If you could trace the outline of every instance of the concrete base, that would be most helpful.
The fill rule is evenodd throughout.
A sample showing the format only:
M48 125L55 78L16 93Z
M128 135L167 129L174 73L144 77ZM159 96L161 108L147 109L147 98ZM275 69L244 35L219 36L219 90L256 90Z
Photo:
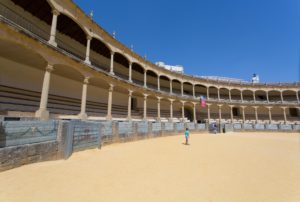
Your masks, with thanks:
M57 43L55 41L49 40L48 43L55 47L57 47Z
M87 60L84 61L84 62L89 65L91 65L91 61Z
M78 116L79 119L83 120L87 120L88 118L87 114L85 113L80 113Z
M49 111L45 109L39 109L39 110L35 112L35 117L40 119L41 120L48 120L49 118Z

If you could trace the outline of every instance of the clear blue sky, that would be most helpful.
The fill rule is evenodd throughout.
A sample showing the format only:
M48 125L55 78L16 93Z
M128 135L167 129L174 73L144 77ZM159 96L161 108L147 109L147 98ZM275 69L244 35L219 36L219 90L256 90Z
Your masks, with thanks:
M300 0L196 0L182 1L160 0L128 0L122 1L74 0L86 13L94 10L94 20L110 33L116 31L118 39L129 48L132 43L135 51L142 56L146 55L151 62L161 61L173 65L179 64L185 66L185 74L223 76L249 80L253 72L259 74L262 82L299 81L300 75L300 52Z

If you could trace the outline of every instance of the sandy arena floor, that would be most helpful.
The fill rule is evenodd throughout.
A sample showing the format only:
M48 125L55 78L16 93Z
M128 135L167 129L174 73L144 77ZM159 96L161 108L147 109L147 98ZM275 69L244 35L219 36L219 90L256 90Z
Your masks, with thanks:
M220 135L200 134L191 136L191 145L187 146L182 144L183 136L166 137L122 144L116 144L104 147L100 150L92 150L76 153L67 161L48 162L30 165L0 173L0 202L13 201L34 201L38 202L45 201L69 201L150 202L158 201L165 202L232 202L237 201L262 202L300 202L300 134L244 134L235 134Z

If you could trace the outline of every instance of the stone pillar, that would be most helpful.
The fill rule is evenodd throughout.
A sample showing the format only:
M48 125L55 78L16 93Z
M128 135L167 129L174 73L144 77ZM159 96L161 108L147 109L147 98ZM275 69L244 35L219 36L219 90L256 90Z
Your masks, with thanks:
M157 84L158 88L158 91L160 91L160 76L158 76Z
M269 95L268 91L266 91L267 103L269 103Z
M207 87L207 100L209 100L209 87Z
M231 90L229 88L229 101L231 102L232 101L231 94Z
M157 114L157 118L159 122L161 118L160 111L160 105L161 97L157 97L158 100L157 105L157 111L158 109Z
M283 93L284 92L280 91L281 102L283 103L284 101L283 97Z
M198 103L194 102L193 103L193 113L194 123L197 123L197 119L196 110L196 104Z
M91 64L90 57L90 46L92 38L91 36L87 36L87 41L86 54L85 63L90 64Z
M172 80L170 80L170 94L174 93L173 92L172 87Z
M256 93L257 92L253 91L253 100L255 104L256 102Z
M128 97L128 112L127 119L130 120L131 120L131 106L132 102L131 104L132 99L132 95L133 91L131 90L127 91L129 92Z
M183 81L181 84L181 96L183 96Z
M207 106L207 111L208 123L210 123L210 108L211 104L206 104Z
M242 110L243 122L244 124L245 122L245 109L246 107L245 106L241 106Z
M195 98L196 97L195 92L195 85L193 84L192 88L193 86L193 97Z
M255 118L257 124L258 122L258 107L256 106L253 107L255 111Z
M182 116L183 122L185 117L184 109L185 101L181 101L182 105Z
M53 66L48 64L45 71L43 83L42 90L41 94L40 105L39 109L35 112L35 117L39 118L42 120L48 120L49 118L49 112L47 109L48 97L50 85L51 72L53 71Z
M170 103L170 121L173 122L173 105L174 99L169 99Z
M232 125L234 121L233 120L233 109L234 105L229 105L230 108L231 120Z
M269 112L269 122L271 125L272 121L272 115L271 111L272 107L267 107Z
M143 119L146 120L147 120L147 98L148 94L143 94L144 96L144 106Z
M83 84L82 93L81 106L81 110L79 115L78 116L80 119L85 120L87 119L86 108L87 92L87 87L89 83L89 81L88 83L89 77L86 77L84 80Z
M57 47L56 39L56 35L57 21L59 14L60 14L59 11L55 10L52 10L52 14L53 14L52 18L52 22L50 34L50 38L48 42L50 44L56 47Z
M287 122L286 109L288 107L282 107L284 118L284 124L288 123Z
M132 82L132 62L129 62L129 82Z
M241 91L241 102L243 102L243 91Z
M222 105L218 105L219 109L219 122L221 125L222 113Z
M107 115L106 119L108 120L112 120L112 96L114 85L112 84L110 84L110 86L108 90L108 104Z
M112 51L111 50L111 55L110 68L110 74L114 75L114 54L116 54Z
M147 70L144 70L144 88L147 88Z
M219 102L220 100L220 90L221 89L217 88L218 100Z
M298 91L296 91L296 96L298 105L300 103L299 98Z

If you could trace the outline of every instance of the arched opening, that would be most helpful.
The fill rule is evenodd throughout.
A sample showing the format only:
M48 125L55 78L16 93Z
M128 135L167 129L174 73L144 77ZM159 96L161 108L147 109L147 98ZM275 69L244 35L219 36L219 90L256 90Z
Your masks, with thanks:
M205 98L207 95L207 87L199 84L196 84L195 87L195 96L198 97L204 96Z
M121 54L116 52L114 55L114 71L115 75L119 76L119 77L124 79L127 80L129 79L129 62L127 58Z
M268 93L269 101L272 102L280 102L281 100L281 96L279 91L271 90L273 91L269 91Z
M58 15L57 28L57 33L56 40L58 47L75 56L84 61L86 54L87 35L86 34L83 30L74 20L67 16L63 14Z
M292 102L297 102L296 92L297 94L297 92L289 90L284 91L282 93L283 97L283 101Z
M160 79L160 90L164 92L170 93L170 79L167 77L163 75L161 75L159 79Z
M158 75L154 72L150 70L148 70L147 73L147 87L152 89L157 90L158 88L157 83Z
M137 63L133 63L132 66L132 79L133 83L143 86L144 84L144 68L140 65Z
M15 10L14 5L10 4L10 2L4 2L2 3L7 3L6 12L3 12L4 16L8 18L16 23L20 25L24 28L32 32L45 40L48 40L50 35L50 29L52 21L52 9L47 0L41 0L37 1L33 0L28 0L24 1L18 0L10 0L16 5L17 5L23 9L28 12L37 19L38 19L45 23L45 25L44 29L42 29L36 25L36 22L28 15L26 15L25 11L24 13L16 11ZM6 16L4 15L7 14Z
M253 93L251 90L245 90L242 92L243 96L243 101L250 101L248 102L253 101L254 101L253 98L254 100Z
M229 92L231 92L231 99L234 101L241 101L241 91L237 89L233 89Z
M220 88L220 99L225 100L229 100L229 90L225 88Z
M217 88L212 86L213 87L209 87L209 98L212 99L218 99L218 89Z
M150 119L152 120L150 121L155 121L158 117L158 100L155 96L151 95L150 94L147 98L147 118ZM162 99L161 102L162 104ZM160 105L162 105L161 103Z
M193 85L192 84L188 82L184 82L183 85L183 95L188 96L193 96Z
M35 112L39 107L44 75L46 70L47 62L37 51L26 48L20 45L10 41L0 40L0 106L0 114L6 115L10 111L16 111L20 112L20 116L23 116L21 112Z
M262 90L258 90L256 91L255 92L255 97L256 101L261 102L267 102L267 99L266 92Z
M96 38L92 38L90 46L91 51L90 54L90 60L92 65L94 65L103 70L109 72L110 68L110 58L111 52L109 48L103 42Z
M127 117L128 113L128 89L125 88L117 85L118 86L114 86L112 100L112 115L113 119L123 118L123 120ZM134 110L133 109L131 113L135 114L136 111ZM106 97L108 97L107 95Z
M175 79L173 80L172 81L172 90L174 94L181 95L181 84L179 80Z
M186 103L184 107L184 112L185 118L191 122L194 120L193 115L193 107L188 103Z

